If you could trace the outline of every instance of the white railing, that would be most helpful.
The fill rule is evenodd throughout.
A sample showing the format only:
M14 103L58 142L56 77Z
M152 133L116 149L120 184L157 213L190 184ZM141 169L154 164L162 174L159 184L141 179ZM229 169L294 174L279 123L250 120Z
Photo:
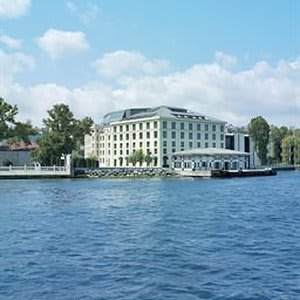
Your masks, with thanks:
M0 166L0 172L3 171L23 171L33 172L31 171L41 172L45 171L56 172L63 172L67 171L66 168L67 167L61 166L28 166L24 165L26 166Z

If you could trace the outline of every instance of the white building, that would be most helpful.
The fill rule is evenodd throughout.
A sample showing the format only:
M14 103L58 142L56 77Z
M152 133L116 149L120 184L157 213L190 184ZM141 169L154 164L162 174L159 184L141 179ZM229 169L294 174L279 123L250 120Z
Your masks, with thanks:
M172 168L176 170L185 171L185 170L192 171L202 171L218 169L225 170L232 170L249 169L249 153L245 152L238 151L225 149L213 148L203 148L201 149L195 149L177 152L173 154L172 164Z
M99 158L100 167L117 167L128 166L127 157L135 151L142 149L144 154L149 154L152 158L151 166L164 167L171 166L171 157L173 153L186 150L198 148L225 148L225 121L220 120L197 113L186 110L188 109L163 106L158 107L134 109L135 108L112 112L104 116L102 124L94 126L93 134L85 136L85 157L96 156Z

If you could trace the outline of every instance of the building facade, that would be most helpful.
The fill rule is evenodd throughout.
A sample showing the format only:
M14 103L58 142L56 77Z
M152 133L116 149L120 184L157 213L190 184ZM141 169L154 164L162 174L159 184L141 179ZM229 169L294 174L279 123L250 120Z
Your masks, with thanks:
M120 111L112 112L104 116L103 122L99 125L94 126L92 134L85 136L85 157L96 156L99 160L100 167L120 167L131 166L128 162L128 156L138 150L142 150L145 155L149 154L152 159L151 166L160 167L166 167L171 166L171 158L173 153L186 150L198 148L225 148L225 121L220 120L187 110L188 109L163 106L151 108L129 109ZM142 166L146 166L145 162Z

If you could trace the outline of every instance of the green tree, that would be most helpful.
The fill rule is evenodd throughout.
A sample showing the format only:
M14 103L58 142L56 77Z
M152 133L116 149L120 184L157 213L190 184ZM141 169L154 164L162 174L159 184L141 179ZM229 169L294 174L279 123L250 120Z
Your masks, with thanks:
M254 147L257 152L258 157L263 165L267 163L268 146L270 133L270 127L266 120L263 117L259 116L252 119L251 120L249 126L248 124L248 129L250 136L253 141L254 145Z
M130 163L134 166L136 166L137 160L136 152L134 152L130 154L127 158L128 163Z
M271 140L273 148L273 160L277 163L281 163L282 161L282 142L283 140L290 132L288 128L284 126L279 127L272 125L270 130L271 134Z
M139 150L135 152L136 157L137 161L138 162L140 166L142 166L145 156L142 149L139 149Z
M83 144L84 134L91 132L92 120L89 118L84 118L82 121L75 118L68 105L62 104L55 104L48 112L48 117L43 120L45 127L45 132L37 141L39 147L33 155L33 158L43 164L48 165L56 164L57 165L62 163L61 158L62 154L68 154L78 149L79 145Z
M296 164L300 164L300 134L299 130L296 130L289 135L284 138L282 142L282 154L283 162L287 164L292 164L292 165Z
M147 153L149 154L145 155L144 159L148 167L149 167L152 161L151 153Z
M4 101L4 99L0 97L0 141L5 139L9 137L11 133L11 126L16 123L15 118L18 113L18 109L16 105L11 105Z
M13 128L11 128L9 135L8 143L16 143L22 141L26 143L26 144L30 144L31 143L30 138L31 135L35 135L38 133L37 129L33 127L30 121L29 121L25 123L20 122L16 122Z

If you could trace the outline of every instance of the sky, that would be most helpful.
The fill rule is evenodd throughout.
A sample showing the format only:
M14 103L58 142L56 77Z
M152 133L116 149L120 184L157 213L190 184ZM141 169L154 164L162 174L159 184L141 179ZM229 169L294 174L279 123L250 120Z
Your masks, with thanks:
M124 108L166 105L181 107L221 119L237 126L247 125L252 117L262 115L270 124L300 127L300 1L296 0L150 0L53 0L49 1L33 0L0 0L0 96L9 103L18 105L20 119L31 120L34 125L40 126L49 109L56 103L67 103L77 118L91 116L97 124L107 112Z

